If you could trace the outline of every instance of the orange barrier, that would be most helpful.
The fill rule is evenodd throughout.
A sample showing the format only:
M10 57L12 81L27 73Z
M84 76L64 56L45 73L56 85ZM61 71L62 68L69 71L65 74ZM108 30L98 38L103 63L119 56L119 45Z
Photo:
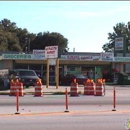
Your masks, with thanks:
M19 91L19 96L24 96L24 90L23 92L24 87L23 89L23 83L19 82L16 83L17 88Z
M102 81L104 89L104 96L105 94L105 79L102 79Z
M84 86L84 95L94 95L95 86L95 82L94 84L93 80L87 79L87 80Z
M40 79L39 78L35 84L35 92L34 96L43 96L43 86Z
M10 96L16 96L16 85L13 80L11 80L10 85Z
M112 111L116 111L116 88L114 86L113 95L113 107Z
M68 94L67 87L65 91L65 96L66 108L65 112L69 112L68 107Z
M101 79L99 79L97 83L96 83L94 95L97 96L103 96L104 94L104 87Z
M10 96L16 96L17 94L17 89L19 92L19 96L24 96L23 87L23 83L19 82L18 78L17 80L16 78L15 81L11 80L10 85Z
M76 79L74 79L74 80L70 85L70 96L79 96L78 93L78 82L77 84Z

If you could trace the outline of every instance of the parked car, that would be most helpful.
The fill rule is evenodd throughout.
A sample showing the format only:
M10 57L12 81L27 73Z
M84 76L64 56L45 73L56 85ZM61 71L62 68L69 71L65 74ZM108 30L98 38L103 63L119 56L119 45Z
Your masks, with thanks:
M37 79L39 78L34 70L22 69L12 69L14 70L9 70L9 82L10 80L11 79L18 78L20 82L24 83L23 84L23 86L27 87L32 86L34 86Z
M80 74L68 74L65 76L60 78L60 85L70 85L72 81L73 82L75 78L78 84L82 84L83 86L83 83L88 79L86 77Z

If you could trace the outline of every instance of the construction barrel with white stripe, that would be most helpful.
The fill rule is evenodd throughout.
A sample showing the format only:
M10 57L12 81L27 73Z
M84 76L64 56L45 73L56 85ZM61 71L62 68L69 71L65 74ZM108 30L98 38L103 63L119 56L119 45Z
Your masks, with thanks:
M70 96L79 96L78 93L78 82L77 84L76 79L74 79L74 83L73 81L70 85Z
M17 94L17 89L19 92L19 96L24 96L23 87L23 83L19 82L19 79L17 77L14 81L12 80L11 79L10 86L10 96L16 96Z
M40 79L39 78L35 84L35 92L34 96L43 96L43 84L42 84Z
M8 95L12 96L16 96L16 85L12 79L10 82L10 94Z
M16 83L17 88L19 91L19 96L24 96L24 89L23 91L24 87L23 89L23 83L19 82Z
M94 95L95 86L95 82L94 84L93 80L87 79L87 80L84 84L84 95Z
M97 96L103 96L104 94L104 86L102 82L102 81L99 80L96 84L95 88L95 92L94 95Z

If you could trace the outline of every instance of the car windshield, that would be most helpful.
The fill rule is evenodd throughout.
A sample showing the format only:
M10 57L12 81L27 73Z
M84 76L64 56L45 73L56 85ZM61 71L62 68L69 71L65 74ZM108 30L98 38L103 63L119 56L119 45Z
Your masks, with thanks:
M19 75L24 76L36 76L36 74L32 71L19 71Z
M87 78L85 76L81 75L75 75L77 79L78 78Z

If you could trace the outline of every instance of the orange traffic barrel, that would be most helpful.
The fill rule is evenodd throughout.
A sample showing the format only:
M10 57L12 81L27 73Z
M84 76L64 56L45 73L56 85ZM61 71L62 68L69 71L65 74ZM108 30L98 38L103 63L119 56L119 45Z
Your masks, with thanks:
M16 85L12 79L10 82L10 96L16 96Z
M95 90L94 95L97 96L103 96L104 94L104 87L102 82L97 82L95 88Z
M24 96L24 90L23 83L19 82L17 82L16 84L17 86L18 91L19 89L19 96Z
M39 78L35 84L35 91L34 96L43 96L43 86L40 79Z
M78 82L77 84L76 79L74 79L74 83L73 81L70 85L70 96L79 96L78 93Z
M95 82L94 84L93 80L89 80L89 82L86 82L84 86L84 95L94 95L95 86Z

